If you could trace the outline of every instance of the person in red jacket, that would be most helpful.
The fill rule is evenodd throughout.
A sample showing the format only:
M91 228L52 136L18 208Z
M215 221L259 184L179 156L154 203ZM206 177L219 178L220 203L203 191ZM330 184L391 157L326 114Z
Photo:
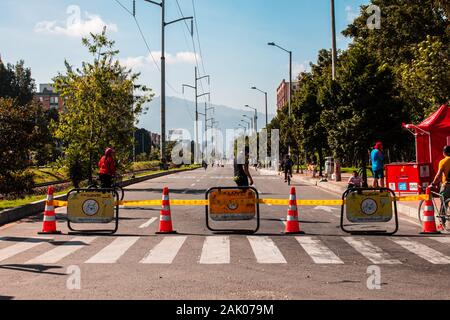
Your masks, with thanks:
M108 148L107 150L106 148L105 154L100 160L98 164L100 170L99 172L99 176L102 188L111 188L113 183L113 178L115 177L116 173L116 169L115 160L114 158L115 152L112 148Z

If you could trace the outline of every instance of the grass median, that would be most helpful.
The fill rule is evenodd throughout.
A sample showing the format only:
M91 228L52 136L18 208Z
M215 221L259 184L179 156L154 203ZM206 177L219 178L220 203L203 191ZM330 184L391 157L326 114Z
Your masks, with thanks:
M0 211L2 210L9 209L22 206L46 199L46 195L33 195L31 196L27 196L23 199L3 200L0 201ZM174 172L200 168L202 166L196 165L188 165L190 166L185 166L181 168L174 168L167 171L162 170L143 172L135 175L135 178L145 177L146 176L150 176L165 172ZM72 188L68 188L61 191L55 193L55 196L63 195L68 193ZM131 179L131 176L124 179L125 182Z

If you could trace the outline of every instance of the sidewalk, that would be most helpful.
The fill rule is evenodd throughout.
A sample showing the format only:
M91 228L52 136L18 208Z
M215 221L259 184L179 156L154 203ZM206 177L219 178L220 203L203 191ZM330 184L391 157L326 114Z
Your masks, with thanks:
M347 183L352 174L342 173L342 181L340 182L329 180L326 182L321 182L322 178L317 177L313 179L312 174L307 173L301 174L294 173L293 180L295 182L299 182L317 186L321 189L334 193L340 196L347 190ZM418 212L419 200L414 202L397 202L398 213L413 219L418 222ZM271 175L279 175L275 171L264 169L259 170L262 174ZM371 185L374 179L370 178L368 180L369 185Z

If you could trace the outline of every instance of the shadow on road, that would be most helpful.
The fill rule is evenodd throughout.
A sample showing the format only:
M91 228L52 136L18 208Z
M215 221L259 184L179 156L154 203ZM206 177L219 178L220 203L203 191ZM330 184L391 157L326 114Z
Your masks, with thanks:
M66 273L50 272L47 270L56 269L62 269L63 267L59 266L55 266L33 265L27 265L11 264L9 265L0 265L0 269L10 270L17 271L27 272L43 274L52 275L58 275L63 276L67 275Z
M0 301L2 301L11 300L15 298L11 296L1 296L0 294Z

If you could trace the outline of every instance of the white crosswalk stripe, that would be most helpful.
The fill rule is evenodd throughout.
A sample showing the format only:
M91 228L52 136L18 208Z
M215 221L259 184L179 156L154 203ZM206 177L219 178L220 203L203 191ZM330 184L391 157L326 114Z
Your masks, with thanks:
M287 262L281 252L272 240L268 237L249 236L248 239L258 263L265 264L283 264L287 263Z
M158 218L154 217L150 219L145 223L143 224L139 227L141 229L149 227L150 225L154 223L157 219Z
M416 241L409 240L405 239L390 239L399 245L420 257L428 261L433 264L450 264L450 258L435 250L427 246Z
M199 263L202 264L230 264L230 241L229 237L225 236L222 237L216 236L212 237L206 237L203 247L202 252Z
M53 264L57 263L68 256L94 241L97 237L76 237L61 245L60 245L53 249L37 257L26 262L25 264Z
M371 242L364 239L359 239L348 237L343 237L343 239L357 251L365 257L375 264L401 264L401 261L396 259L392 259L389 255L380 248L372 244Z
M450 238L446 237L430 237L428 238L439 242L445 244L450 244Z
M109 264L116 263L122 255L124 255L128 249L130 249L139 239L139 237L122 237L116 239L110 244L94 256L85 262L89 264Z
M0 262L10 258L14 256L24 252L41 244L49 241L53 239L53 238L44 237L40 237L38 238L34 238L24 239L24 240L2 249L0 249ZM6 238L2 238L1 237L0 242L9 242Z
M338 257L327 247L319 240L314 239L310 237L296 237L296 239L316 264L343 264L343 261Z
M231 236L206 236L204 240L202 250L196 255L198 264L205 265L231 264ZM50 249L42 254L24 263L26 264L54 264L75 253L79 250L94 250L89 245L97 238L88 236L73 238L66 242L54 247L47 245ZM141 236L127 236L125 237L117 237L103 247L92 253L90 258L83 263L89 264L117 264L139 240ZM188 240L188 236L169 236L164 238L150 250L146 254L142 260L138 261L143 264L172 264L180 252L184 244ZM244 238L235 238L236 242L246 240L252 251L257 263L264 264L287 264L286 258L273 240L267 236L249 236ZM393 257L382 248L375 245L363 237L341 237L350 247L374 264L385 265L399 265L403 263L397 257ZM297 236L296 240L310 257L315 264L344 264L343 260L339 257L317 237ZM406 238L393 238L392 241L405 249L403 254L409 255L413 254L433 264L450 264L450 257L445 255L430 247L417 241ZM0 238L0 244L12 244L0 250L0 262L6 260L43 244L51 242L54 237L37 237L28 239ZM429 238L443 244L450 244L450 238L442 237Z
M159 244L154 247L144 259L142 259L140 263L147 264L171 264L175 258L187 238L186 236L177 236L175 237L167 237L162 240Z

